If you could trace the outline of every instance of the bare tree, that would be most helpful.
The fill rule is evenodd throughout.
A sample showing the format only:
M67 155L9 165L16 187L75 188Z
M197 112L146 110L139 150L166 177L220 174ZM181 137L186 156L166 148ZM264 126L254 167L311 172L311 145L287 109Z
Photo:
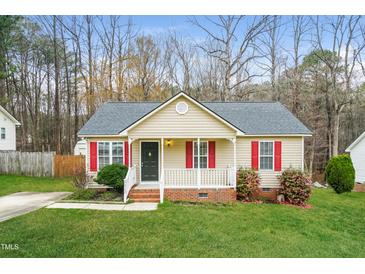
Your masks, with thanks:
M257 16L249 18L245 16L218 16L218 20L206 19L218 29L217 33L212 32L209 28L198 21L195 17L191 19L192 23L204 31L212 42L209 47L202 45L197 45L205 53L217 59L221 62L224 69L223 74L224 79L223 84L223 88L220 92L220 99L224 101L232 94L232 90L238 87L243 83L248 81L252 78L261 74L256 72L252 73L248 70L248 64L252 61L262 56L257 49L258 45L255 40L259 35L266 31L266 26L270 17L268 16ZM240 79L236 78L243 69L245 73L241 75Z

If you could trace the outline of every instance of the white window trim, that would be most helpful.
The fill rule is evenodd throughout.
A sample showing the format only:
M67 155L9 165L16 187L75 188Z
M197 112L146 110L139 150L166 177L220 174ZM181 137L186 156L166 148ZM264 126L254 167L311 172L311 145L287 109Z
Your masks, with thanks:
M122 143L123 151L123 163L122 163L124 166L125 161L124 157L125 153L124 149L125 149L124 143L126 142L124 141L97 141L97 172L101 171L100 170L99 167L99 144L102 143L109 143L109 165L113 164L112 163L112 144L113 142L117 142Z
M205 168L201 168L204 169L209 169L209 141L200 141L200 145L202 143L207 143L207 167ZM193 156L192 154L193 159L193 168L195 168L195 155L194 151L195 143L198 143L198 141L193 141L193 149L192 147L193 153L192 152ZM200 157L202 156L201 154Z
M258 154L258 170L267 171L274 171L275 161L275 141L271 140L261 140L259 141ZM272 164L272 168L270 169L261 169L261 152L260 147L261 149L261 143L264 142L272 143L273 148L273 152L272 159L273 159ZM264 157L270 157L265 155Z
M6 139L6 128L5 127L1 127L0 130L0 140L5 141ZM2 138L2 132L4 129L5 138Z

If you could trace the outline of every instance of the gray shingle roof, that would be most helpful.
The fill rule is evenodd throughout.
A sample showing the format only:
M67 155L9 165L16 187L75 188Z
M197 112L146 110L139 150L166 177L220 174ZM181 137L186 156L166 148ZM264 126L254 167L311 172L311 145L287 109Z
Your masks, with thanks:
M311 134L311 131L302 124L291 112L278 102L204 102L202 104L242 131L247 134ZM79 131L79 135L113 135L119 133L151 111L162 103L136 102L108 102L101 106L96 112Z

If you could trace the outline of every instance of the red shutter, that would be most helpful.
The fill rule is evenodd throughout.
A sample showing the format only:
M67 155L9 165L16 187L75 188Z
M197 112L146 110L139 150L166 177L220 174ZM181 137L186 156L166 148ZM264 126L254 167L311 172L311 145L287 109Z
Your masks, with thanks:
M207 167L211 168L215 168L216 164L215 157L215 141L209 141L208 144L209 162L208 160L209 166Z
M97 142L90 142L90 153L89 151L90 159L90 167L89 165L90 171L97 171Z
M186 168L192 168L193 166L193 142L191 141L186 141Z
M259 142L257 141L252 141L251 144L251 165L252 169L258 170L258 156Z
M125 141L124 144L124 163L128 168L129 164L129 150L128 141Z
M281 171L281 162L282 146L282 142L280 141L275 141L274 148L275 157L274 158L274 170L277 171Z

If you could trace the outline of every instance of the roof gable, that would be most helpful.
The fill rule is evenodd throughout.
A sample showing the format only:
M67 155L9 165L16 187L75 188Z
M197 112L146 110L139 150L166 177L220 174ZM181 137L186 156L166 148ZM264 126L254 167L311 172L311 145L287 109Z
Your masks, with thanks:
M365 137L365 132L364 132L351 144L348 148L347 147L345 151L347 152L351 152L351 150L357 146L357 144L361 142Z
M0 105L0 112L1 112L12 121L15 125L19 126L21 125L19 121L18 121L4 108Z
M134 125L122 133L133 138L152 138L156 137L177 138L226 138L233 138L238 133L237 129L217 118L185 97L180 97L178 98L144 119L139 123ZM177 109L179 104L186 104L187 110L184 114L179 113Z
M121 134L125 133L125 134L130 130L136 127L141 123L162 110L178 99L183 98L207 113L225 125L238 133L244 134L241 130L230 123L214 112L212 111L204 105L183 92L180 92L163 103L135 122L121 132Z

